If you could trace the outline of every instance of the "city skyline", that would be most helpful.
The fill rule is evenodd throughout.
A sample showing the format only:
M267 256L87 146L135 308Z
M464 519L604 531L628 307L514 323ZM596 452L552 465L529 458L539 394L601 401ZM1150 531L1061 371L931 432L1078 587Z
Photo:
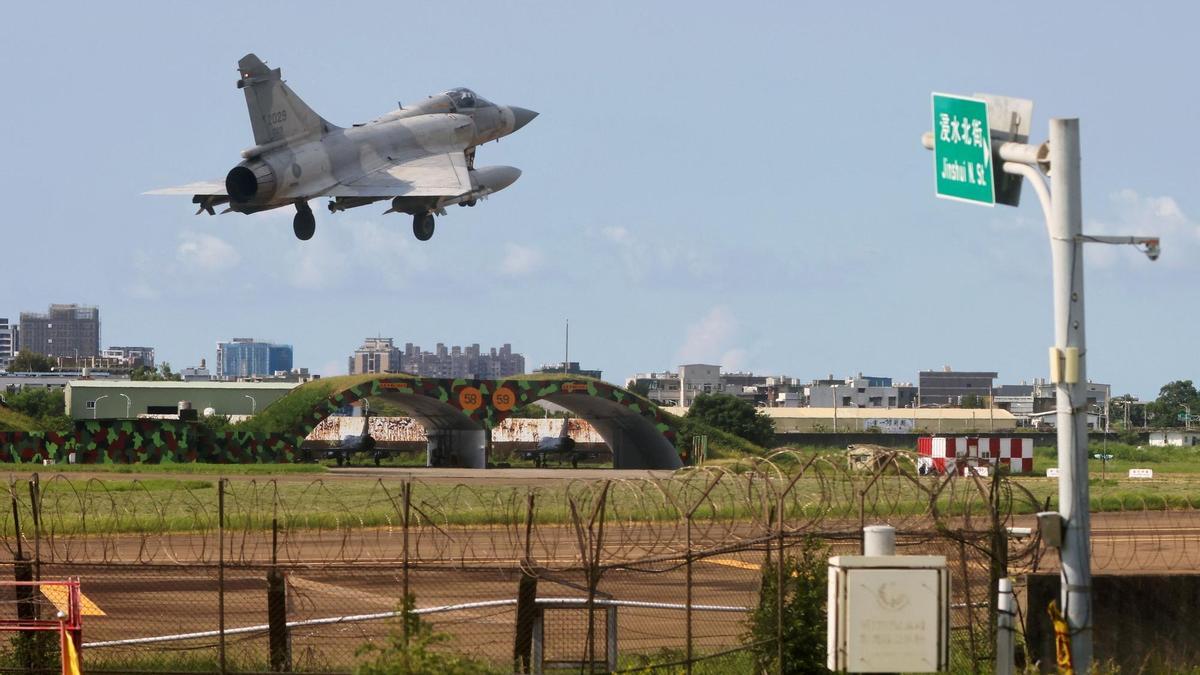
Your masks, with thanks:
M1186 310L1190 290L1200 286L1200 202L1188 135L1144 132L1148 100L1170 121L1200 105L1200 92L1179 85L1199 8L1167 5L1151 12L1115 3L1074 7L1018 3L1022 15L1036 8L1038 20L1006 37L1006 57L957 58L923 13L902 5L864 8L764 4L755 9L661 3L636 7L634 20L605 7L534 2L515 9L479 3L458 30L465 44L504 45L504 58L480 59L476 50L446 50L444 35L412 34L404 58L394 52L392 28L399 21L436 24L462 15L443 6L364 5L378 20L354 26L359 39L332 41L307 8L166 6L153 14L125 4L79 7L66 22L41 5L16 5L1 51L17 100L8 112L11 129L71 129L71 133L13 133L4 175L20 194L9 203L6 246L30 253L5 260L11 279L36 279L18 300L10 291L0 315L70 299L104 308L105 343L153 345L159 362L195 366L221 334L278 336L296 341L295 361L323 374L341 373L358 337L382 332L426 345L446 340L519 345L531 364L562 361L562 321L571 318L571 357L618 378L651 368L701 361L736 369L794 373L915 372L942 366L995 370L1008 382L1044 377L1052 336L1048 245L1037 200L1027 184L1020 207L977 208L933 196L933 157L919 142L931 127L930 92L991 92L1034 100L1033 141L1044 140L1051 116L1081 118L1085 229L1092 234L1160 234L1163 254L1154 264L1129 247L1086 246L1088 375L1146 399L1172 379L1200 380L1197 363L1185 359L1200 319ZM480 163L521 166L523 178L478 209L455 209L430 242L413 242L408 221L369 207L335 215L314 201L319 223L313 241L295 242L288 213L193 217L189 204L140 193L202 177L220 180L253 141L234 65L250 50L285 72L290 86L324 117L345 127L432 92L462 85L542 113L517 142L480 146ZM102 168L63 192L61 157L97 157ZM994 25L994 12L980 5L955 9L963 25ZM195 31L195 25L270 24L272 31ZM153 109L147 111L146 82L154 82Z
M333 372L313 372L324 377L365 372L382 372L389 369L362 369L356 366L356 357L361 360L362 352L386 348L395 351L400 368L395 371L411 374L422 374L405 367L401 359L405 356L441 357L481 355L479 342L455 345L442 341L437 342L433 352L423 351L419 345L407 340L403 347L397 346L393 337L374 336L361 339L362 343L343 364L340 370ZM881 377L890 383L894 379L899 380L898 384L912 384L927 374L990 375L996 380L995 387L1008 386L1021 386L1045 380L1043 375L1019 376L1010 379L997 372L964 371L945 365L939 368L919 370L911 381L902 376L897 377L889 370L888 375ZM225 373L222 364L222 346L249 342L279 348L285 348L292 354L295 348L293 344L280 344L265 340L261 341L250 338L233 338L226 341L218 341L214 362L217 366L213 374L218 379L270 375L270 368L262 372L251 372ZM850 381L856 377L863 378L863 370L851 371L847 375L835 377L835 373L796 376L786 370L767 368L756 371L768 377L783 377L809 383ZM506 351L520 360L521 372L542 371L548 368L561 367L562 362L547 362L535 369L527 366L530 360L521 353L513 350L510 343L504 343L501 348L490 347L491 357L504 356ZM156 347L108 347L100 352L107 357L116 358L115 352L132 351L141 360L141 351L148 351L151 367L156 362L155 355ZM175 372L201 367L208 359L208 355L203 355L193 363L170 363ZM656 371L638 370L624 376L613 375L612 381L618 384L646 375L654 375ZM752 376L755 370L733 370L720 363L702 364L696 361L696 365L714 365L725 371L724 375L744 374ZM1118 387L1115 391L1134 394L1140 398L1152 400L1157 393L1157 389L1146 395L1138 395L1134 392ZM78 307L94 311L98 314L99 307L58 303L51 307ZM300 368L293 359L286 371ZM6 318L0 317L0 331L4 330ZM271 360L271 352L265 352L264 363ZM822 368L808 369L815 373L823 373ZM519 371L508 368L505 374L514 374ZM434 375L436 367L423 374ZM1089 377L1090 382L1100 381L1094 377ZM574 367L579 368L579 362L571 362ZM674 371L665 368L664 375ZM595 372L590 369L581 372Z

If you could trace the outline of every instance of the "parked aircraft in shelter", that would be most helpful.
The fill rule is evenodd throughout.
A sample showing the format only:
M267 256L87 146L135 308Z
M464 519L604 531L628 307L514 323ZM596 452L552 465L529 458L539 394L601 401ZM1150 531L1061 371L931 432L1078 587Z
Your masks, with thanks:
M236 85L244 91L256 145L242 152L243 161L229 171L224 181L202 182L152 191L147 194L191 195L200 212L215 215L215 207L228 204L224 212L252 213L294 205L294 235L306 241L314 235L316 220L308 201L320 197L330 197L329 210L333 213L390 199L388 212L412 214L414 235L422 242L433 237L436 214L445 216L445 206L470 206L515 182L522 172L510 166L475 167L476 146L516 132L537 116L536 112L520 107L494 104L466 88L451 89L410 106L400 108L371 121L344 128L333 125L310 109L282 80L280 68L271 69L254 54L248 54L238 62L240 79Z

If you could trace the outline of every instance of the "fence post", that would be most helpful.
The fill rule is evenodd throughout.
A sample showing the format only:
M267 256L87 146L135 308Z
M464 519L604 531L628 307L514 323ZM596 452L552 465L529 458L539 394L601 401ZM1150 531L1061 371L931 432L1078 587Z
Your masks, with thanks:
M585 568L587 578L588 594L586 602L587 620L587 630L585 654L588 664L588 672L594 672L595 646L595 596L600 576L599 559L603 541L607 493L611 485L611 480L606 480L597 499L588 522L586 541L584 537L583 525L574 499L568 497L572 521L575 526L576 534L581 556L581 561Z
M19 517L19 504L15 491L15 478L10 478L10 493L14 523L16 545L14 569L14 582L33 582L33 568L23 550L22 535ZM19 585L15 587L16 613L18 619L28 621L37 620L37 605L34 600L35 591L33 585ZM34 632L18 633L13 646L25 644L24 652L17 651L18 662L16 666L23 666L27 672L32 672L36 665L36 651L33 647Z
M998 629L996 635L996 657L995 675L1012 675L1014 668L1014 617L1015 600L1011 580L1007 578L1001 578L998 583L997 588L999 597L998 602Z
M409 644L409 631L410 619L409 612L413 605L409 602L410 592L410 585L409 570L410 562L409 539L409 532L411 508L411 480L406 480L402 486L402 501L403 505L402 518L402 606L404 613L402 620L402 635L405 646Z
M540 611L535 613L533 623L532 642L531 646L532 652L532 662L531 673L534 675L540 675L543 673L544 645L544 618Z
M219 550L218 565L218 652L219 672L223 675L227 672L226 665L225 605L225 562L224 539L225 515L225 477L218 477L218 546Z
M999 600L997 592L1002 580L1008 577L1008 538L1001 511L1000 471L993 471L991 482L991 493L988 498L991 518L989 573L990 571L989 597L989 627L993 644L997 638L997 632L1000 628L998 620L999 614Z
M693 553L692 530L694 514L725 474L718 473L715 477L707 486L699 498L688 510L686 514L686 553L685 557L686 587L686 656L685 671L690 675L692 671L693 653Z
M607 667L609 672L616 672L618 663L618 648L617 644L618 634L618 609L616 605L610 604L607 608L606 624L607 632Z
M31 500L31 512L34 528L34 542L33 575L34 580L40 581L41 577L40 572L41 517L40 510L40 479L39 474L35 472L32 475L29 485Z
M267 577L267 601L269 632L269 647L270 665L272 672L291 672L291 660L290 637L287 627L287 604L286 577L277 565L277 542L278 526L277 519L272 520L272 554L271 567Z
M531 490L527 495L527 510L525 526L525 546L524 557L520 566L520 576L518 588L514 642L513 661L514 673L529 673L531 668L532 652L532 643L536 618L538 611L536 603L538 579L533 570L531 537L533 523L535 496Z
M685 555L686 575L686 636L685 671L688 675L692 674L693 648L693 570L692 547L692 522L694 508L688 511L686 521L686 551Z

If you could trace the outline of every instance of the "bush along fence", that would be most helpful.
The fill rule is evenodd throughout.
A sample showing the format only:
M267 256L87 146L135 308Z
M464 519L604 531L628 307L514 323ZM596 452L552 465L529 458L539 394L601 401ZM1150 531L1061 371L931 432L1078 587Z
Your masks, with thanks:
M215 433L200 424L169 420L106 420L79 422L72 433L63 434L48 432L0 432L0 462L11 463L73 462L83 464L107 463L120 464L176 462L235 463L275 463L296 461L296 439L290 435L237 432Z

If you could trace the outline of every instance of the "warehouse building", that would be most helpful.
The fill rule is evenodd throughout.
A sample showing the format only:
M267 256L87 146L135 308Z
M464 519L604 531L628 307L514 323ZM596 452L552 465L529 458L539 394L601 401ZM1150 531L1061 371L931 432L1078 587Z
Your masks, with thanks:
M883 433L953 433L1003 431L1016 428L1016 419L1010 412L1000 409L914 408L875 409L871 408L792 408L778 407L759 410L773 419L777 434L824 432L856 433L877 431ZM683 408L673 407L664 409L673 414L682 416L688 411Z
M144 415L175 415L181 401L190 402L192 408L202 415L211 408L212 414L227 416L253 415L285 395L299 384L294 382L209 382L102 380L75 380L67 383L65 396L68 415L74 419L115 419L134 418Z

